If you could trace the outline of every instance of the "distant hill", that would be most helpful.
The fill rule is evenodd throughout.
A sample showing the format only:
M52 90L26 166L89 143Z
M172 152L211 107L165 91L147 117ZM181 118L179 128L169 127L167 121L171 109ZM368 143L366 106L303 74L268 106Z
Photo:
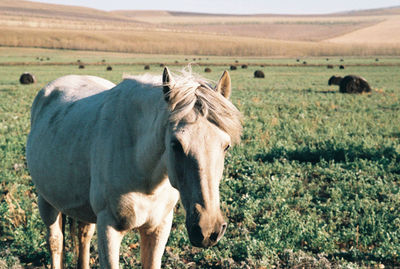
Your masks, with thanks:
M307 55L366 54L386 53L393 54L400 52L400 6L396 7L368 10L362 10L320 15L292 15L270 14L238 15L196 13L169 11L118 10L109 12L83 7L59 5L17 0L0 0L0 46L27 46L53 48L83 49L151 53L207 54L249 56L280 56Z

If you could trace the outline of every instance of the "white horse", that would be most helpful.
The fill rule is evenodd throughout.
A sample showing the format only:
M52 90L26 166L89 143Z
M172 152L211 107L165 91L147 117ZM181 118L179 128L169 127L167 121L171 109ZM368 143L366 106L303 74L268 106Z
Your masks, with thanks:
M174 207L180 197L186 212L186 225L190 241L194 246L207 247L215 245L223 235L227 226L220 209L219 194L219 184L223 171L225 151L233 144L239 142L241 133L240 114L228 99L231 92L230 75L225 71L215 88L211 88L206 81L196 78L189 72L183 72L181 76L173 78L166 67L162 77L153 77L126 79L116 86L112 83L101 78L89 76L64 76L50 83L39 92L32 106L31 129L27 144L27 157L28 167L37 190L40 214L48 230L48 242L51 254L52 268L63 268L63 246L62 213L79 220L79 249L78 268L89 268L89 253L90 241L97 223L100 268L119 268L119 251L121 240L126 232L135 228L139 230L141 241L141 261L143 268L160 268L162 255L170 232Z

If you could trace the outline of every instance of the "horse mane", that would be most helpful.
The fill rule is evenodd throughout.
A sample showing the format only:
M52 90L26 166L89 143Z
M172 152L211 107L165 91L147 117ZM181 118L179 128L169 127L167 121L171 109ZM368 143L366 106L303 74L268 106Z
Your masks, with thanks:
M168 97L169 99L169 107L171 112L170 117L170 122L178 122L185 118L190 112L194 112L196 118L200 116L204 117L211 122L227 133L231 138L232 143L238 143L240 140L242 130L241 119L241 114L231 102L213 89L208 81L200 77L193 74L190 67L182 70L180 75L173 75L174 80L170 86L171 90Z
M207 80L199 76L193 74L190 66L185 68L178 74L173 74L173 80L169 86L171 89L168 96L168 100L170 113L169 120L170 123L178 123L189 115L195 115L195 120L199 117L204 117L229 135L233 144L239 143L242 131L241 114L238 110L227 98L223 97L221 93L215 91ZM162 81L161 77L146 74L146 75L131 77L124 77L128 79L133 79L141 83L152 84L156 86L162 86Z

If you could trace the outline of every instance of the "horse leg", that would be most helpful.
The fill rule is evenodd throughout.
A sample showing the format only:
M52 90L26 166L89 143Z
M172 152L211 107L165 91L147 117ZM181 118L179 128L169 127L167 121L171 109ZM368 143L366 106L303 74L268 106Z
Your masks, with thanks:
M41 217L43 221L47 227L48 232L47 239L50 252L51 256L51 269L62 269L63 267L63 218L61 212L58 211L39 195L38 200L38 204Z
M116 223L111 213L106 210L102 210L97 216L97 226L98 244L100 264L100 268L115 269L119 269L119 250L122 239L124 235L124 232L119 231L114 227L116 227Z
M158 227L149 228L144 226L139 228L141 244L140 246L141 250L141 264L144 269L155 269L161 268L161 261L168 238L170 233L173 217L173 209L171 211Z
M87 223L79 221L78 224L78 230L79 250L78 263L77 268L82 269L88 269L90 268L89 264L90 256L90 242L95 230L95 224Z

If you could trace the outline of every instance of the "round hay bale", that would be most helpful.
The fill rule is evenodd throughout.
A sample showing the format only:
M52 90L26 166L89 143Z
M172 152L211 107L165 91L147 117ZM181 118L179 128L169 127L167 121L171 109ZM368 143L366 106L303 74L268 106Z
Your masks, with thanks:
M328 81L328 85L340 85L340 81L341 82L343 78L338 76L332 76Z
M254 78L265 78L264 72L260 70L256 70L254 73Z
M86 67L82 64L80 64L78 68L80 69L84 69Z
M212 71L210 68L206 67L204 70L204 72L209 73L213 72Z
M231 65L230 68L230 70L237 70L237 67L233 65Z
M145 65L144 68L144 70L150 70L150 66L149 65Z
M21 75L19 80L21 84L25 84L24 85L28 84L32 84L36 82L36 79L34 75L30 73L26 72Z
M340 69L345 69L344 65L340 65L339 68Z
M107 66L106 70L108 71L112 71L112 66Z
M353 75L350 75L346 76L340 81L339 90L342 93L356 93L371 92L371 89L367 81L363 78L359 76Z
M243 69L247 69L248 67L248 66L244 64L240 67Z

